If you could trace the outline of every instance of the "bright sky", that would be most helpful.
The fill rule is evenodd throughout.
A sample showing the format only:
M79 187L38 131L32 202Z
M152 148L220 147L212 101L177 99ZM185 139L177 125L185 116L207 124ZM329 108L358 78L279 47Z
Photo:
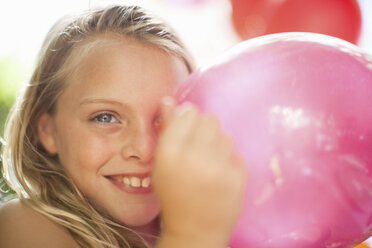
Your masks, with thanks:
M229 47L239 41L231 27L229 14L230 8L228 0L204 0L205 3L193 8L180 8L173 4L170 5L166 3L172 0L163 1L161 0L140 0L136 1L128 0L66 0L62 1L34 0L20 0L12 1L8 0L2 7L2 12L0 16L0 29L2 32L2 39L0 39L0 55L6 55L15 56L28 61L33 61L49 28L61 17L65 14L89 8L89 6L95 7L115 3L134 3L139 4L151 10L169 22L180 34L184 41L196 56L199 61Z
M0 56L4 55L15 56L27 63L33 63L37 53L44 38L51 25L62 16L68 13L85 9L92 7L106 5L114 3L134 3L139 4L149 9L158 14L169 22L179 33L200 64L210 59L235 44L239 41L233 30L230 18L230 6L228 0L113 0L65 0L61 1L41 0L7 0L2 5L0 19L0 29L2 33L0 41ZM368 53L372 54L372 0L359 0L361 6L363 18L363 29L361 38L359 44ZM176 2L205 2L195 7L177 7Z

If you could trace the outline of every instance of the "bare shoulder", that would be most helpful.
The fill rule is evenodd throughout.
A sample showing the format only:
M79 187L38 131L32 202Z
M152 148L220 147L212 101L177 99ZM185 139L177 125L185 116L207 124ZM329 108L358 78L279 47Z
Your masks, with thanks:
M8 202L0 207L0 247L4 248L13 247L26 248L37 247L41 248L46 247L55 248L66 247L77 248L79 247L70 234L65 228L29 207L20 200L16 199Z

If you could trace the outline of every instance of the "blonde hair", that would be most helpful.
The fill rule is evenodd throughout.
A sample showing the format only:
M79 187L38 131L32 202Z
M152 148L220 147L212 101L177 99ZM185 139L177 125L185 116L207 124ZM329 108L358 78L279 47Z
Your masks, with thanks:
M57 156L50 155L44 150L39 141L36 126L37 121L44 112L53 113L57 99L64 89L64 82L74 66L77 56L75 50L84 46L83 53L89 53L90 49L96 47L97 35L112 34L119 39L128 36L138 40L152 44L174 56L182 59L191 73L193 67L191 59L184 46L169 27L137 6L113 6L103 9L91 10L75 16L65 17L55 24L49 32L41 49L37 65L26 89L13 108L6 125L5 136L6 143L3 153L3 165L8 181L11 181L8 174L11 170L16 177L16 182L11 183L21 199L32 208L48 217L68 229L73 237L80 246L96 248L111 247L148 247L145 241L135 232L116 223L107 216L98 213L82 194L65 172L60 164ZM124 231L124 237L119 233ZM78 54L82 55L81 49Z

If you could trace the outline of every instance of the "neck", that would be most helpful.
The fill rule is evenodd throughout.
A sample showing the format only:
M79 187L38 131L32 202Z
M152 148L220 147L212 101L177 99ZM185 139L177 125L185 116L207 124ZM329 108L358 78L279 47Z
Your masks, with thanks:
M156 218L156 219L149 223L143 226L133 227L129 227L141 236L150 246L154 246L160 234L160 223L159 218Z

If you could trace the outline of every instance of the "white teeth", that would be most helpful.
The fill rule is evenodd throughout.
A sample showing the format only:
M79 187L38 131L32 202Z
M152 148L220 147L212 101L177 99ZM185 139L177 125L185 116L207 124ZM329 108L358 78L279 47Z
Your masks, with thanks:
M125 185L137 188L141 187L146 188L148 188L150 186L151 182L150 176L142 179L137 177L131 176L133 177L123 177L122 181Z
M140 187L141 185L141 179L137 177L131 177L130 182L131 182L131 186L134 187Z
M129 186L131 183L129 178L127 177L123 177L123 182L124 184Z
M151 181L150 177L147 177L143 179L142 182L142 187L147 188L149 187Z

